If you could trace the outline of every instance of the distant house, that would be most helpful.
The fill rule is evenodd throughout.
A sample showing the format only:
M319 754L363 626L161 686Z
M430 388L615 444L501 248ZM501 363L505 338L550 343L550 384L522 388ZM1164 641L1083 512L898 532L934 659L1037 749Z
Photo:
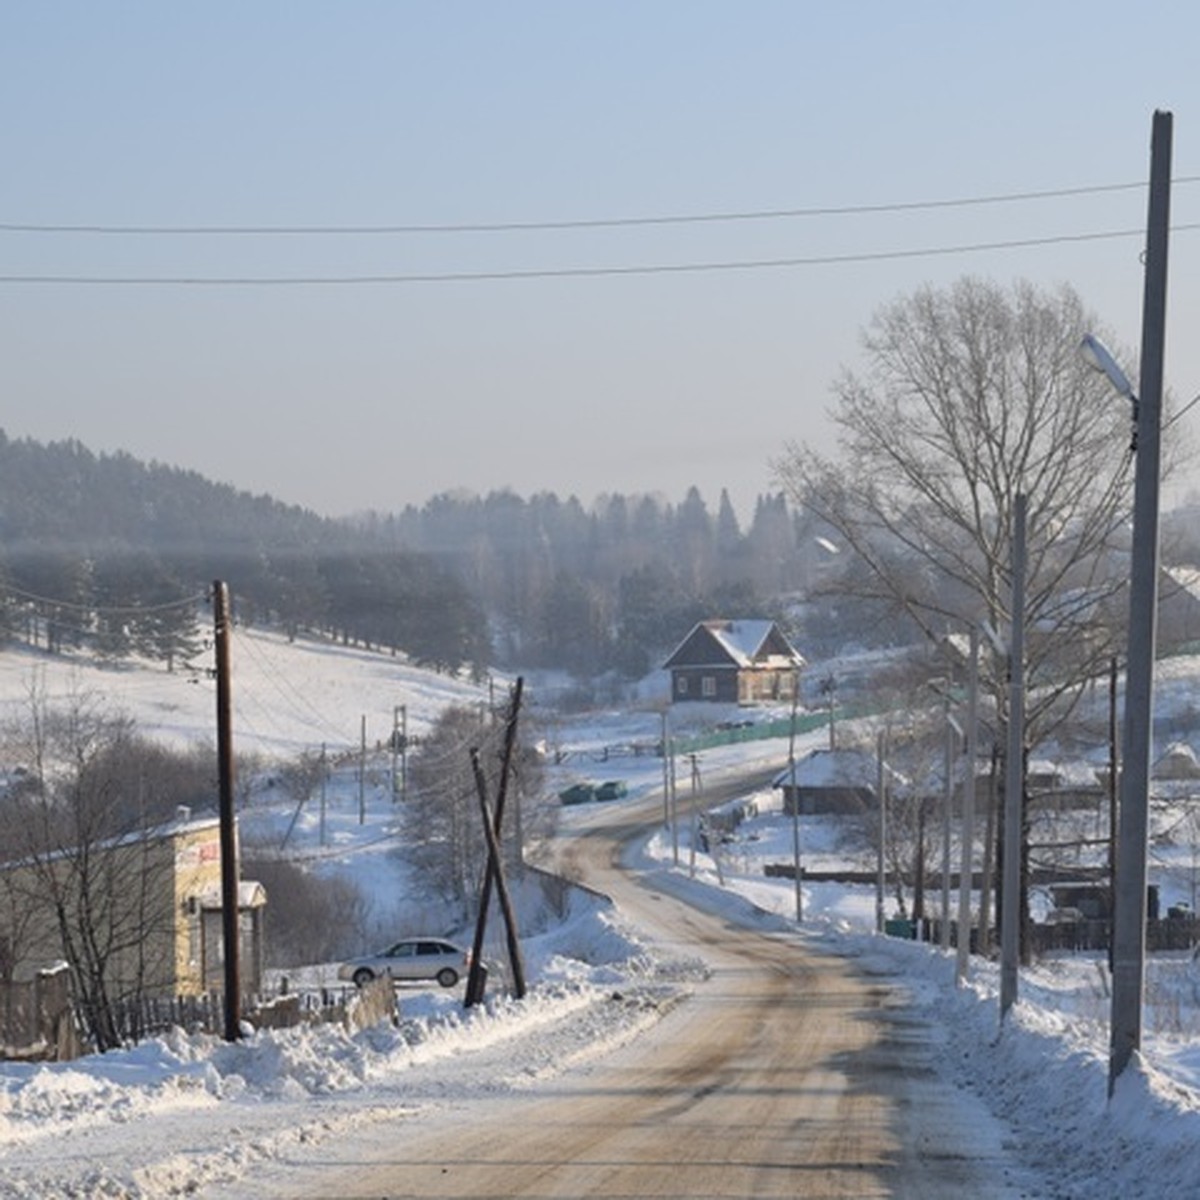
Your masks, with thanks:
M855 815L877 810L880 767L877 755L859 749L816 749L774 777L773 786L782 790L784 813L804 815L829 814ZM884 763L884 783L889 790L908 787L908 781Z
M804 660L772 621L714 619L698 623L663 665L670 672L672 701L676 703L691 701L746 704L791 700Z
M1162 568L1159 576L1157 637L1160 645L1177 647L1193 645L1200 641L1200 570L1190 567Z
M1052 762L1048 760L1032 759L1027 762L1025 785L1030 804L1043 809L1059 810L1076 809L1095 809L1102 804L1106 795L1107 771L1102 775L1087 762L1072 763Z

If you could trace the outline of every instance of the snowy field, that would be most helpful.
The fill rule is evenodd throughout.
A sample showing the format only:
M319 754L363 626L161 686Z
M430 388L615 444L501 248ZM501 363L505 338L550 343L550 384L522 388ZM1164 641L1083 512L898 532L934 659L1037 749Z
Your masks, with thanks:
M0 1196L252 1196L254 1169L344 1129L455 1104L471 1094L527 1088L634 1038L670 1002L702 983L703 962L670 958L608 905L579 892L565 921L530 938L525 952L533 988L521 1003L494 992L486 1005L464 1013L459 991L401 989L401 1023L350 1036L337 1027L254 1033L238 1044L178 1033L123 1051L65 1064L0 1066ZM715 860L691 848L689 822L681 819L676 842L660 827L631 852L631 866L739 922L816 942L906 989L915 1014L945 1031L936 1066L949 1081L978 1093L1013 1130L1012 1152L1045 1179L1045 1198L1195 1197L1200 1132L1200 968L1189 954L1152 961L1147 986L1145 1051L1107 1100L1107 972L1095 957L1054 957L1021 974L1019 1001L1000 1028L997 969L975 959L964 985L955 987L954 960L933 947L874 935L874 891L824 883L804 886L802 927L796 928L794 884L762 877L762 863L791 856L793 830L767 793L757 798L762 811ZM370 745L385 739L402 704L412 731L426 728L445 703L485 701L488 691L413 670L390 659L344 648L293 646L270 635L240 631L234 643L234 699L237 749L283 759L322 745L353 752L365 716ZM87 671L12 652L0 657L0 704L20 709L33 683L51 697L79 689L101 691L129 712L146 732L179 742L209 738L214 704L211 681L131 669ZM292 826L297 850L400 894L404 879L383 849L399 834L385 753L378 755L364 807L348 782L330 796L325 845L319 841L317 815L258 793L245 817L268 831ZM566 758L551 774L550 791L580 777L623 780L631 803L661 787L661 759L614 756L604 748L657 736L659 716L649 709L556 722L554 736ZM705 780L785 762L786 743L752 743L701 754ZM805 818L802 850L807 863L835 861L842 852L834 826ZM1187 704L1197 675L1175 663L1161 700ZM563 809L562 832L595 819L595 808ZM330 982L335 964L312 964L300 977ZM800 740L799 754L822 741L820 733Z

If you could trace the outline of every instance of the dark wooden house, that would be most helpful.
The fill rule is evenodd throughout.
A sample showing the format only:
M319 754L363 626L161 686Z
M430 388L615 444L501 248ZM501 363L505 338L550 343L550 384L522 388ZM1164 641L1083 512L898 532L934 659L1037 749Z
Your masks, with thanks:
M676 703L692 701L749 704L791 701L804 660L773 622L766 620L733 620L713 619L697 624L665 663L663 667L670 672L672 701Z

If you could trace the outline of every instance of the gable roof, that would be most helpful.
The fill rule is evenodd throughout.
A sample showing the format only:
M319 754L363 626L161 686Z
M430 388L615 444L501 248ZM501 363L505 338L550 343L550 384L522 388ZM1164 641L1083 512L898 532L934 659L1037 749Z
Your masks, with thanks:
M777 788L789 786L808 789L860 789L874 794L878 785L879 761L876 755L860 749L815 749L773 778L772 786ZM908 787L908 780L884 761L883 767L886 782L893 788Z
M804 665L804 659L790 644L774 622L769 620L743 620L713 619L698 623L665 662L664 667L669 668L686 660L687 665L696 666L707 665L734 666L740 669L755 666L779 669L793 669Z

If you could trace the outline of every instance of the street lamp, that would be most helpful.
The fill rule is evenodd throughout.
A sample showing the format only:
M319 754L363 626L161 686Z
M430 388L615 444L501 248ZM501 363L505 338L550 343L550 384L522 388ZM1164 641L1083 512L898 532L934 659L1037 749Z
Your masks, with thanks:
M1020 941L1022 874L1021 865L1024 798L1025 694L1025 671L1024 664L1027 496L1018 492L1014 499L1012 546L1012 583L1011 632L1008 646L1009 702L1005 802L1003 885L1001 932L1000 1018L1002 1022L1017 998Z
M1125 709L1113 923L1113 988L1111 1009L1109 1095L1113 1094L1116 1081L1140 1046L1146 937L1149 777L1152 738L1153 688L1157 611L1159 489L1171 159L1172 114L1156 111L1153 117L1145 268L1140 389L1137 397L1124 374L1094 338L1085 338L1081 350L1101 368L1120 393L1134 400L1136 454Z
M1135 490L1131 559L1126 688L1119 795L1117 847L1114 864L1111 952L1113 980L1110 1034L1111 1042L1109 1090L1140 1044L1146 945L1149 774L1152 751L1153 689L1157 610L1160 404L1141 404L1125 374L1100 342L1088 334L1080 347L1087 362L1106 375L1116 391L1131 400L1134 414Z

